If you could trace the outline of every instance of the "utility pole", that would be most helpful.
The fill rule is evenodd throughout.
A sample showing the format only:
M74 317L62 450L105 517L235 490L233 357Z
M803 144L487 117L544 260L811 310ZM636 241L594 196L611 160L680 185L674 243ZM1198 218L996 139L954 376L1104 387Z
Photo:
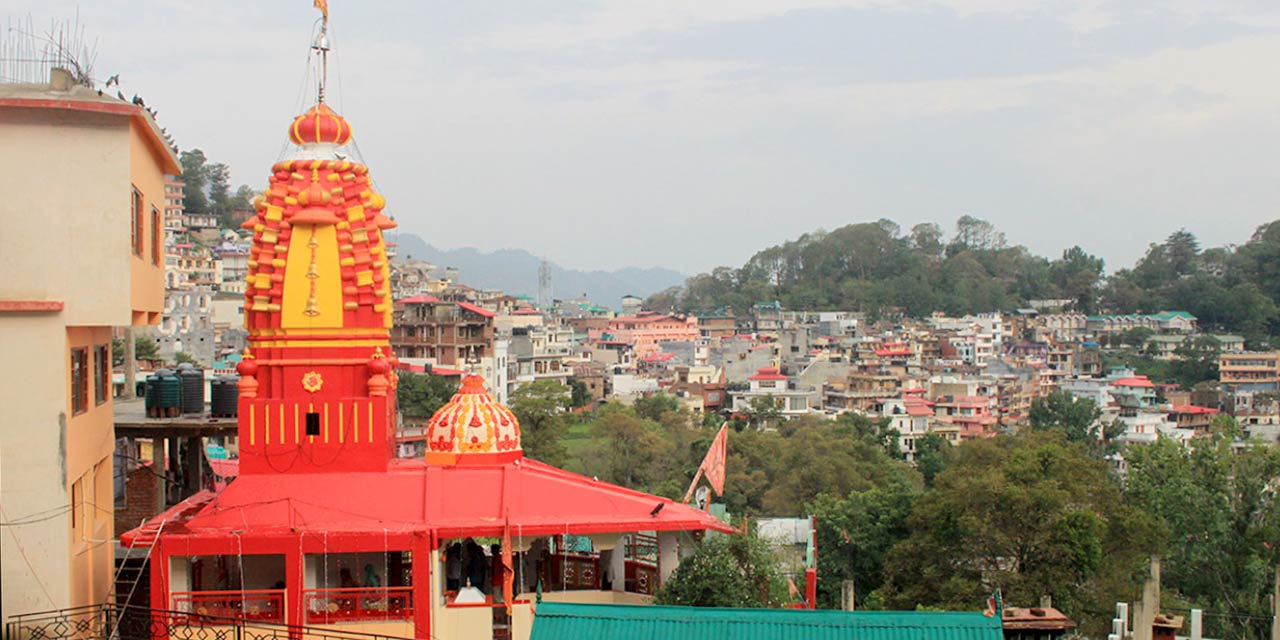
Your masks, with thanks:
M1271 632L1271 636L1272 640L1280 640L1280 567L1278 567L1275 574L1273 582L1272 604L1273 612L1273 618Z

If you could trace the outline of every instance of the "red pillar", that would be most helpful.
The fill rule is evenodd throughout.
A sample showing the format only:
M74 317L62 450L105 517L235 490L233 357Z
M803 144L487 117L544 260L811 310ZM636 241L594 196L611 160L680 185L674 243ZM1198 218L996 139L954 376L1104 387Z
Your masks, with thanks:
M286 552L286 590L284 607L287 614L286 623L293 627L298 627L306 624L305 615L305 605L303 594L305 579L304 558L297 545L291 545L293 548ZM290 630L290 637L300 636L300 633Z
M807 568L805 572L806 586L806 594L807 608L812 609L816 609L816 594L817 572L816 568Z
M152 633L154 640L165 640L168 636L167 630L168 624L167 616L160 612L169 609L169 558L162 545L162 538L157 538L153 543L154 547L149 560L150 566L150 605L153 610L152 615Z
M431 576L431 553L434 546L434 536L428 532L415 532L411 543L412 563L412 582L414 613L414 637L419 638L431 638Z

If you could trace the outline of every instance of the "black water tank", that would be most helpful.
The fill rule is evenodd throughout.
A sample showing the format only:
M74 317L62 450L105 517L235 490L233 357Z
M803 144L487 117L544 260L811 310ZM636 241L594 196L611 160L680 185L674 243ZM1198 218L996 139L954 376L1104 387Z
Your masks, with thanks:
M212 381L210 397L211 417L237 417L238 392L238 375L222 375Z
M148 415L155 417L172 417L180 414L181 408L181 379L170 369L160 369L147 379L147 395Z
M183 414L202 414L204 410L204 402L205 396L203 371L189 363L183 363L178 366L177 373L182 382L181 409Z

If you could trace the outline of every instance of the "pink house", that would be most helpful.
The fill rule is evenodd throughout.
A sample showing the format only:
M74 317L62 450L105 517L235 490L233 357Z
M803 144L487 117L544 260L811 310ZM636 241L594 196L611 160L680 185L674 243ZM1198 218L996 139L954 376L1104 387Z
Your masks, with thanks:
M637 357L642 358L661 351L659 344L665 341L697 341L700 337L697 318L691 316L650 313L642 313L632 316L621 316L610 320L604 329L591 328L588 334L590 342L613 341L631 344Z

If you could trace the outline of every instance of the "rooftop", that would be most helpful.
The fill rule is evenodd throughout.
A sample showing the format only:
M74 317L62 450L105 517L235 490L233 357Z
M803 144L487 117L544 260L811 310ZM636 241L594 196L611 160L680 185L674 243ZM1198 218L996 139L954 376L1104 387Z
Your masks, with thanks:
M660 638L717 638L791 640L998 640L1002 638L1001 619L970 612L927 612L803 610L785 609L738 609L698 607L603 605L542 602L537 607L531 640L597 640L602 637L617 640Z

